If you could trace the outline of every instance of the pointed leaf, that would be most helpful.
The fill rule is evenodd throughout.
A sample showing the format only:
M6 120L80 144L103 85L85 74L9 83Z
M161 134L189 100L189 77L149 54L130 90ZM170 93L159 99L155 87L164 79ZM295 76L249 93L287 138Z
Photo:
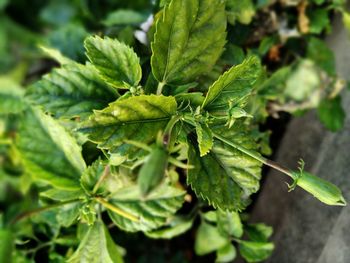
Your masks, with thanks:
M215 110L223 110L228 107L229 101L234 106L240 106L245 104L248 95L252 92L254 85L259 77L261 73L261 66L258 57L252 56L243 61L240 65L234 66L229 70L219 77L219 79L212 84L203 103L202 107L212 111Z
M271 236L273 232L273 228L270 226L266 225L262 223L257 223L259 224L249 224L245 226L245 230L248 236L252 241L263 242L267 242L269 237Z
M166 6L157 22L156 31L152 45L152 55L151 62L153 74L158 81L169 84L184 84L192 82L198 76L210 70L222 52L225 41L226 35L225 31L226 27L226 20L224 6L224 2L219 0L173 0Z
M174 98L170 97L150 95L140 95L142 96L132 97L112 103L105 109L100 111L95 111L93 115L82 126L81 131L89 136L90 140L99 144L99 148L108 149L112 152L119 152L123 156L136 152L135 147L124 143L124 140L130 140L139 141L148 144L154 141L157 134L160 130L164 129L171 116L175 114L177 106Z
M217 251L216 256L217 254L216 261L214 262L220 263L231 262L235 259L237 254L236 249L234 245L230 243L228 243L223 247L218 250Z
M162 185L154 191L145 199L142 198L139 188L137 186L125 187L116 193L109 202L115 206L139 219L138 221L133 221L109 210L109 215L114 223L123 230L131 232L140 231L149 231L160 227L165 224L168 218L173 215L182 205L184 201L184 192L179 189L165 185Z
M96 194L101 196L105 195L107 191L105 183L105 181L101 181L103 177L107 176L107 173L109 173L109 168L106 167L106 163L104 162L100 159L98 159L90 166L84 171L81 177L80 182L83 189L89 194ZM94 189L98 183L100 183L99 184L98 188Z
M108 105L108 103L116 99L117 97L113 90L101 81L95 69L90 65L80 65L76 63L70 63L61 68L55 69L41 80L32 85L27 91L27 96L32 103L38 105L42 105L45 110L53 114L56 118L63 117L67 118L78 117L84 118L90 115L93 109L102 109Z
M49 116L44 114L40 110L33 108L29 108L24 115L21 123L17 140L17 144L22 156L25 166L35 179L43 181L59 188L69 189L79 187L79 179L86 166L81 153L81 149L73 138L67 133L65 129Z
M83 263L87 262L92 263L122 263L123 260L117 247L113 241L107 229L102 222L97 222L92 226L91 226L81 242L78 248L73 255L69 258L67 262L72 263Z
M213 145L213 136L211 131L207 125L205 124L200 123L196 123L196 128L197 138L200 154L201 157L207 154L211 149Z
M116 88L124 88L136 87L141 79L142 72L138 57L134 51L131 48L115 39L107 38L109 37L102 38L95 36L90 36L85 41L85 46L88 58L97 69L101 76L107 83Z
M59 224L64 227L68 227L70 226L77 221L78 218L80 213L81 203L77 202L74 203L68 204L67 204L63 206L58 209L56 214L56 218Z
M145 162L141 168L138 177L137 182L140 189L142 195L145 196L148 194L159 185L164 177L168 162L168 153L164 147L155 146L150 153L145 159Z

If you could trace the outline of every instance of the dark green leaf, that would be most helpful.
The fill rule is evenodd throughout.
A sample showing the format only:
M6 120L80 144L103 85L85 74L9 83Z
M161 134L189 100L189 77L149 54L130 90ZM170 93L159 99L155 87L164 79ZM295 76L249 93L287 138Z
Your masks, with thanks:
M88 37L85 41L85 46L88 58L97 69L101 76L107 83L116 88L120 88L127 89L131 87L136 87L141 79L142 70L139 63L139 59L135 52L131 48L115 39L107 38L109 37L102 38L95 36L93 37Z
M109 202L115 206L139 219L138 221L133 221L110 210L108 211L111 218L116 225L122 229L129 232L142 231L149 231L160 227L165 224L168 218L173 215L182 205L184 201L184 192L179 189L165 185L159 187L148 195L146 199L142 198L139 188L136 186L126 187L114 194Z
M252 241L261 242L267 242L269 237L271 236L273 232L273 228L270 226L260 223L258 224L247 224L249 225L245 226L245 230L248 236Z
M273 243L261 242L241 241L239 245L239 249L242 256L248 262L259 262L264 260L268 258L271 254L274 248L274 247Z
M341 98L342 97L338 96L336 98L330 99L326 99L322 100L318 107L318 115L321 121L325 126L328 129L335 132L343 128L345 120L345 113L343 108L341 104Z
M240 210L247 206L249 202L248 198L250 194L256 192L259 188L259 183L261 176L261 163L256 160L218 140L214 140L214 145L210 153L203 157L199 157L199 151L197 147L190 145L188 154L189 164L195 167L188 170L187 183L190 184L195 193L203 198L216 208L220 208L224 210ZM230 140L250 150L254 151L257 146L254 141L244 130L244 126L240 127L238 122L230 129L223 128L216 131L216 132Z
M40 196L51 199L57 201L68 201L78 199L82 197L84 193L83 192L81 189L71 191L60 189L53 188L51 189L40 193Z
M211 86L203 103L202 107L212 111L213 110L224 109L228 107L229 103L231 103L235 106L239 106L245 103L248 95L252 92L254 85L261 73L261 67L259 59L253 56L247 59L240 64L231 68L231 69L227 71L215 82Z
M12 253L14 245L14 238L12 232L9 230L4 229L0 229L0 262L4 262L11 263L12 261Z
M27 91L27 96L32 103L42 105L46 111L52 113L56 117L63 117L68 118L77 117L84 118L91 115L93 109L101 109L107 106L109 102L114 101L117 97L113 90L101 81L95 69L90 65L83 66L76 63L65 64L62 68L53 70L50 74L46 75L43 79L31 86Z
M17 140L17 144L22 156L26 169L32 174L33 178L40 180L53 185L59 188L67 189L79 187L79 179L86 166L81 154L81 149L73 138L67 133L65 129L49 116L44 114L40 110L33 108L29 108L24 115L22 119Z
M199 75L209 71L221 54L225 43L225 37L226 21L223 1L217 0L173 0L166 6L158 20L156 26L156 31L152 45L153 54L151 59L152 71L157 80L165 84L175 84L177 85L190 83Z
M88 231L82 240L78 248L73 255L69 258L67 262L72 263L81 263L85 262L94 263L122 263L123 260L117 247L113 241L107 229L102 222L98 221L92 226L88 230Z
M150 95L140 95L142 96L132 97L112 103L106 109L99 111L95 111L88 121L83 124L81 131L89 136L90 140L99 144L100 148L108 149L112 152L119 152L122 156L126 156L131 153L135 153L135 147L124 143L127 139L141 142L148 144L154 141L157 134L160 130L164 129L171 116L175 114L177 106L174 97L170 97Z
M331 49L327 46L325 42L317 38L313 37L309 39L308 40L307 53L307 57L315 62L315 64L326 72L331 75L335 75L335 58L333 53Z

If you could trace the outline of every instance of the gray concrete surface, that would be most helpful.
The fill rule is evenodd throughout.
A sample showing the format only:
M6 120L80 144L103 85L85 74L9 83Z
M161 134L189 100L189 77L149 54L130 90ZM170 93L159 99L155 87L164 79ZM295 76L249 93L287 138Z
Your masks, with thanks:
M271 258L265 262L276 263L350 263L350 205L344 208L326 206L299 188L287 194L287 187L285 183L288 179L278 172L270 171L252 213L252 222L263 222L274 226L275 231L272 238L275 243L276 248ZM333 133L326 131L318 121L315 113L311 112L301 118L293 119L289 125L276 156L276 161L291 168L296 168L299 158L303 158L306 163L306 170L311 172L336 184L341 188L346 199L350 204L350 91L344 91L343 104L347 114L345 127L341 132ZM327 39L329 46L334 50L336 57L336 63L338 74L344 78L350 80L350 38L342 25L340 18L336 18L335 27L332 33Z

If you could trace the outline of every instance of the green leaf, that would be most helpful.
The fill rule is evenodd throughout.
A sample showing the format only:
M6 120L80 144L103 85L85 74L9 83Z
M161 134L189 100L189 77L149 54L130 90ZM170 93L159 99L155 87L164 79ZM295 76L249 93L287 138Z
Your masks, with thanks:
M40 193L40 196L43 197L51 199L57 201L61 201L61 202L73 200L81 198L83 195L84 194L81 189L71 191L60 189L53 188L46 191Z
M90 65L83 66L76 63L65 64L62 68L55 69L41 80L30 87L27 91L27 98L34 104L43 106L45 110L53 114L57 118L63 117L66 118L71 118L76 117L85 118L91 115L93 109L102 109L108 105L108 103L116 99L117 97L113 90L104 84L100 79L94 68Z
M106 26L111 27L109 26L124 25L135 25L140 24L146 20L147 19L147 15L141 13L133 10L127 9L119 9L115 11L110 13L109 13L107 17L102 23Z
M202 107L210 111L215 110L219 110L226 109L230 103L234 106L241 106L246 102L248 95L250 95L254 87L254 85L261 74L261 67L260 62L258 58L254 56L248 58L238 65L233 67L220 76L218 80L214 82L210 88L204 101Z
M321 34L323 30L332 28L331 27L331 23L329 17L329 10L324 8L320 8L316 9L317 8L312 8L309 13L308 15L310 23L309 28L309 33L317 34Z
M250 24L254 16L256 11L255 12L254 4L252 0L243 0L239 1L231 0L226 0L226 11L228 22L233 25L238 21L239 22L243 24Z
M230 242L223 247L218 250L217 249L216 257L216 261L214 262L220 263L231 262L235 259L237 254L236 249Z
M56 61L60 64L62 65L74 63L74 61L69 58L65 57L59 50L45 46L40 45L39 47L42 51L45 54L50 58L55 60Z
M4 77L0 77L0 114L20 113L22 111L26 108L26 105L23 98L24 92L24 90L15 82L12 79Z
M223 0L173 0L163 10L156 24L156 32L151 46L153 53L151 59L152 72L157 80L165 84L171 84L178 85L190 83L198 76L210 70L221 54L225 43L226 33L226 20Z
M326 99L322 100L318 107L318 115L320 120L325 126L328 129L335 132L343 128L346 116L343 108L341 102L341 98L342 97L338 96L332 99Z
M257 223L259 224L249 224L245 226L245 230L248 236L252 241L261 242L267 242L269 237L271 236L273 232L273 228L270 226L266 225L262 223Z
M145 233L147 237L158 239L171 239L180 235L184 233L190 229L192 227L193 223L193 218L189 219L182 217L178 216L174 216L169 223L160 229L158 229L148 232Z
M0 229L0 262L6 262L11 263L12 261L12 253L14 245L14 239L13 235L11 231L6 229Z
M200 123L196 123L196 130L197 138L200 154L201 157L205 155L210 151L213 146L213 136L211 131L207 125L205 124Z
M216 227L209 224L204 221L202 221L197 231L195 239L194 249L196 254L200 256L208 254L217 250L225 246L228 242L228 241L225 237L221 236L221 235Z
M217 212L217 223L219 231L223 236L240 238L243 234L243 226L238 212L231 212L225 211L218 209Z
M94 225L90 227L88 231L82 240L78 248L74 253L68 260L67 262L72 263L83 263L87 262L92 263L122 263L123 260L117 247L113 241L107 229L102 222L98 221Z
M162 185L148 195L146 199L142 198L139 188L136 186L126 187L120 190L112 196L112 198L109 202L118 208L132 215L138 219L137 221L133 221L116 213L111 210L108 211L109 215L114 223L123 230L131 232L142 231L144 232L153 230L160 227L165 224L168 218L173 215L182 205L184 201L184 192L179 189L165 185Z
M70 226L77 221L77 217L78 218L80 213L81 203L77 202L75 203L67 204L58 209L56 214L56 218L59 224L64 227L68 227Z
M33 108L29 108L25 113L21 121L20 127L17 140L17 144L23 158L23 161L26 168L36 180L43 181L56 187L66 189L74 189L79 187L79 179L86 166L81 153L81 149L73 138L69 135L65 129L49 116L44 114L40 110Z
M88 195L89 194L95 194L101 196L105 195L107 192L106 185L106 181L105 180L101 182L102 178L107 176L109 172L109 166L107 169L106 164L106 163L99 158L90 166L84 171L81 177L80 182L82 187Z
M331 75L335 75L335 58L333 53L331 49L327 46L325 42L320 39L313 37L312 37L308 40L307 53L307 57L315 62L315 64L326 72Z
M107 38L109 37L102 38L95 36L90 36L85 41L85 46L88 58L97 69L101 76L107 83L116 88L127 89L131 87L136 87L141 79L142 72L138 57L134 51L131 48L115 39Z
M245 241L241 241L239 245L239 249L242 256L247 262L259 262L264 260L268 258L272 253L274 248L274 244L273 243L265 242L257 242Z
M255 193L259 188L259 182L261 178L261 163L238 150L218 140L214 140L214 145L210 153L203 157L199 157L199 149L195 147L193 141L189 146L188 158L189 164L195 167L188 170L187 182L199 197L200 196L216 208L233 211L241 210L247 206L250 202L248 198L251 193ZM231 141L253 151L258 147L252 138L245 130L246 128L240 122L236 122L234 126L230 129L224 128L214 129L214 132L219 134Z
M136 152L135 147L124 143L125 140L139 141L148 144L154 141L157 134L160 130L164 129L171 116L176 113L177 105L174 97L170 97L150 95L140 95L142 96L132 97L112 103L106 108L100 111L95 111L93 115L82 126L81 131L89 136L90 140L98 144L99 148L108 149L112 152L119 152L123 157Z
M149 155L145 158L145 162L141 168L138 176L137 181L139 187L142 195L145 196L158 186L164 178L164 177L168 162L168 153L164 147L155 146L151 151Z

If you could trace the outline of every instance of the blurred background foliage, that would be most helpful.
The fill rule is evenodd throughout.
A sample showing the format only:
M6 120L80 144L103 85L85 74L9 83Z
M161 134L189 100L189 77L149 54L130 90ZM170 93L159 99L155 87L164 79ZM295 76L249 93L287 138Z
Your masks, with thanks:
M134 0L130 1L116 0L0 0L0 233L1 239L5 240L10 233L5 231L20 211L25 211L38 207L39 200L37 187L32 184L31 177L24 170L17 150L13 143L17 127L17 114L22 106L18 98L22 96L27 86L59 64L50 57L60 57L53 50L57 50L70 59L80 62L86 61L82 42L90 34L106 35L120 40L133 47L139 56L144 70L150 70L149 59L151 52L149 44L154 31L152 13L156 17L159 10L169 1ZM289 118L290 114L299 115L310 109L317 109L320 120L329 130L336 131L342 128L345 115L341 105L340 92L347 83L337 77L333 54L323 41L324 37L332 31L332 18L336 12L342 13L346 27L350 28L350 19L344 8L344 0L239 0L226 0L226 7L228 22L228 40L225 51L214 69L204 78L199 81L199 86L204 90L226 69L241 62L248 54L255 54L259 56L267 70L266 76L259 86L256 95L249 105L249 112L253 114L257 123L265 123L268 116L281 117L283 121ZM25 222L15 226L18 238L13 262L64 262L65 256L72 253L72 248L78 244L75 233L81 231L76 226L61 229L53 211L47 211L34 216L31 222ZM206 258L196 256L194 250L196 227L184 235L170 240L150 240L142 234L126 234L112 227L111 231L112 237L117 237L118 243L127 249L126 262L213 262L217 256L209 249ZM263 129L279 129L267 125L272 122L268 120ZM270 154L271 150L267 143L263 153ZM153 81L142 79L142 83L146 86ZM225 255L232 259L232 251L228 251ZM90 153L87 149L85 154L87 159ZM11 248L7 254L11 257ZM246 214L241 219L246 220Z

